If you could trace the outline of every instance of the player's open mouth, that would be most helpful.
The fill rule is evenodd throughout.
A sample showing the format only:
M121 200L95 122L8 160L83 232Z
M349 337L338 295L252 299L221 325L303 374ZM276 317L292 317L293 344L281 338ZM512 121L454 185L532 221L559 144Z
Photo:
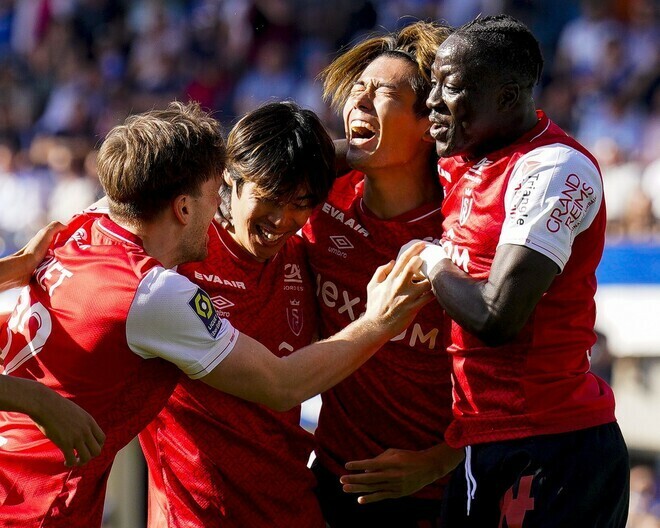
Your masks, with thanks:
M441 140L445 138L448 131L448 127L437 123L431 125L429 132L431 136L436 140Z
M269 243L276 243L280 241L287 233L277 233L273 232L262 226L256 226L256 229L262 239Z
M361 120L353 120L350 124L350 130L351 142L359 144L367 142L375 137L377 133L376 129L373 126L366 122Z

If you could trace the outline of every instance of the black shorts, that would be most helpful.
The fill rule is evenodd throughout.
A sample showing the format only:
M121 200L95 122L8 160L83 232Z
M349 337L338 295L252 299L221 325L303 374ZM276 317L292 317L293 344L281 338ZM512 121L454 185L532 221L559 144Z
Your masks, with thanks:
M427 500L408 497L386 500L370 504L361 505L357 503L358 494L350 494L344 492L337 476L322 466L315 460L311 468L318 479L317 494L324 517L329 527L334 528L440 528L441 501Z
M448 528L625 528L629 498L629 463L627 449L617 423L604 425L568 433L532 437L525 439L476 445L466 449L466 460L455 469L443 502L443 527Z

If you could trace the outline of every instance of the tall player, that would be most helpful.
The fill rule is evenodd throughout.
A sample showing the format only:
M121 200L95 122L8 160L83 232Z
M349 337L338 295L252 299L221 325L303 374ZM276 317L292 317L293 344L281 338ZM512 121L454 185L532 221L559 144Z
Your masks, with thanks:
M325 199L335 176L333 143L314 113L289 102L267 104L247 114L233 127L228 138L228 159L221 188L222 199L234 219L227 229L214 222L209 231L208 257L202 262L181 265L177 270L206 291L223 317L227 317L235 328L259 340L275 354L283 356L312 342L317 332L316 298L301 238L294 234L305 224L314 206ZM203 383L183 377L158 417L139 436L150 470L149 528L181 528L190 526L323 528L325 524L314 492L315 478L306 465L313 447L313 437L300 427L300 405L284 413L216 391Z
M442 244L451 258L434 245L425 256L438 300L453 319L450 350L453 361L455 418L446 433L448 443L457 447L466 446L465 472L455 472L448 492L446 527L516 526L535 527L580 526L622 528L626 525L629 480L627 450L614 416L614 397L610 386L589 371L589 351L594 342L596 270L604 246L605 213L600 172L595 158L535 108L532 92L541 75L543 62L537 40L524 25L507 15L479 18L460 28L440 46L433 67L433 88L428 99L433 134L440 159L439 168L446 187Z
M358 318L365 308L366 287L370 276L379 264L395 257L401 244L412 236L434 240L440 231L442 191L435 172L435 158L425 101L430 85L430 69L438 46L450 32L441 25L418 22L396 33L370 38L342 54L325 71L325 94L337 109L342 108L348 144L347 161L354 170L336 180L328 200L316 209L304 231L320 304L322 336L329 336ZM451 389L448 358L443 340L443 313L439 306L426 306L407 330L383 346L379 353L351 377L324 394L316 437L317 445L314 469L319 481L319 495L327 523L334 527L359 526L438 526L444 481L437 481L455 467L463 455L444 444L444 431L451 418Z
M37 269L7 324L0 327L5 373L28 379L38 379L90 412L107 434L102 453L84 466L64 467L60 451L23 415L0 412L0 526L89 527L100 526L107 477L116 453L157 415L174 388L181 371L229 393L284 410L329 387L353 371L390 338L404 330L420 308L431 298L429 284L413 280L420 266L419 245L407 253L404 263L391 263L378 270L371 284L365 316L334 336L281 359L219 316L206 292L170 268L185 262L203 260L207 255L207 231L219 204L218 192L224 166L225 152L219 124L194 104L172 103L169 108L131 117L108 134L99 152L99 176L109 201L110 216L83 216L72 222L66 235Z

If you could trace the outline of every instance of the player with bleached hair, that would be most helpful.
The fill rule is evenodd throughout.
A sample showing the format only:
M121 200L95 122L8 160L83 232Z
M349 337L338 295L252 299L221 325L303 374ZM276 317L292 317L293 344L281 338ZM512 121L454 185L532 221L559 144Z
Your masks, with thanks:
M376 266L396 256L400 246L412 237L432 240L438 236L442 218L440 208L443 195L435 170L436 161L425 102L430 86L430 72L437 48L451 32L449 27L429 22L417 22L394 33L373 36L342 53L323 72L325 95L343 115L346 137L344 156L350 168L336 180L328 199L313 214L304 231L321 310L321 335L328 336L356 320L365 309L366 287ZM362 369L324 394L316 434L317 448L314 469L319 481L318 494L329 526L437 526L446 476L463 456L444 443L444 431L451 419L451 385L448 358L445 349L444 313L438 305L423 308L407 331L386 343Z

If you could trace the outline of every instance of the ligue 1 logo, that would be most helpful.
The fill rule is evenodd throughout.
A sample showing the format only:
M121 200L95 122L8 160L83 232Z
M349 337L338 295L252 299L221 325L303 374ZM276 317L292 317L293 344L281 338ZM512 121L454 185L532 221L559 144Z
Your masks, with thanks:
M211 301L209 297L202 291L199 289L193 299L194 308L198 315L203 318L207 319L211 317L213 313L213 309Z
M215 309L211 300L207 294L202 290L199 287L188 303L195 314L200 319L211 336L216 338L222 326L222 322L216 313Z

